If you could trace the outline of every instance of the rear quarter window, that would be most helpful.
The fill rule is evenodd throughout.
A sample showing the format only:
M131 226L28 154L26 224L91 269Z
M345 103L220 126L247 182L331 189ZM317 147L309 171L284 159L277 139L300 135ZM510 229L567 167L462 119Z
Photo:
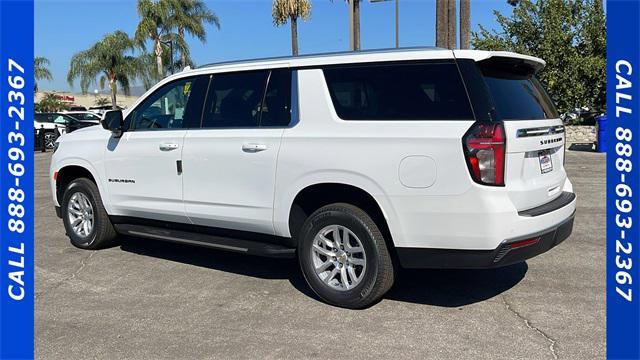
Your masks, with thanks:
M503 120L533 120L558 118L559 115L551 99L537 78L532 74L521 74L498 68L480 66L481 71L497 112Z
M344 120L398 120L473 120L473 115L467 95L456 64L452 62L398 64L348 65L323 69L334 108L339 117Z

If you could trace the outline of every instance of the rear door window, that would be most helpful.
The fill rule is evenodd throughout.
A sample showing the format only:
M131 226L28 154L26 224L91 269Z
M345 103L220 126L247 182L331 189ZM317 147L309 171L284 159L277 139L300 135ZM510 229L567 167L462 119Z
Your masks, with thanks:
M473 120L473 115L467 95L457 67L454 62L439 62L435 63L351 65L325 68L324 73L335 110L339 117L345 120Z
M246 72L214 74L212 78L202 120L202 128L250 128L259 126L261 108L269 71Z
M262 127L285 127L289 125L291 120L291 69L273 69L271 73L263 104L260 125Z

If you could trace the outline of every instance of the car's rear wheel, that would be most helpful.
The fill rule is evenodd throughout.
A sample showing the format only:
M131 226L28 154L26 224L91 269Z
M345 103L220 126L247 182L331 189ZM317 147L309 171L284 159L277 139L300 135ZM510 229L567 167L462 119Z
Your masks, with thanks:
M113 227L103 206L101 198L97 187L95 183L89 179L85 178L79 178L72 181L66 188L61 204L62 216L66 232L74 246L84 249L89 249L93 250L110 246L116 242L117 235Z
M298 256L302 271L309 285L318 296L330 304L347 308L364 308L378 301L392 286L394 277L392 261L383 236L375 222L361 208L345 203L335 203L323 207L314 212L306 221L301 230L298 245Z

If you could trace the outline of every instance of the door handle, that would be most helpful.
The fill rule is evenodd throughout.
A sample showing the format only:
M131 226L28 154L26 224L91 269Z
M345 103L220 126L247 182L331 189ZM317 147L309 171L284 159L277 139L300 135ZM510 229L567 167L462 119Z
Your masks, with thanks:
M244 152L253 153L261 152L262 151L267 150L267 146L264 144L250 143L246 143L242 145L242 149Z
M179 148L179 145L175 143L164 143L159 145L159 149L162 151L169 151L174 150Z

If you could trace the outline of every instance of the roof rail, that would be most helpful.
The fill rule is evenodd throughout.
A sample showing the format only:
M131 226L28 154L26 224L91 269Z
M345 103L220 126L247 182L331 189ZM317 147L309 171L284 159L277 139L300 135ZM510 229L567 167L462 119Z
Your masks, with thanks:
M216 66L238 64L253 62L270 61L278 61L300 59L319 57L345 56L365 54L390 53L397 53L419 51L446 50L448 49L436 47L406 47L404 48L374 49L374 50L346 51L332 52L308 54L296 56L287 56L271 57L226 61L210 63L196 67L196 69L201 69Z

